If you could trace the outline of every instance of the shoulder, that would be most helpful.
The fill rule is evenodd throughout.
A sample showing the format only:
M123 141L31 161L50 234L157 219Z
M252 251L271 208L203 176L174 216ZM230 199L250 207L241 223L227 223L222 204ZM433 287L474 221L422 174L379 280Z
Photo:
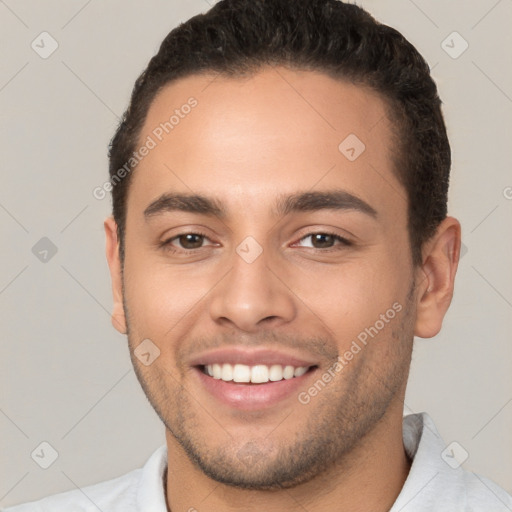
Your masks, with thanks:
M167 508L165 504L164 476L167 466L167 452L166 445L162 445L153 453L142 468L136 469L119 477L96 484L61 493L32 502L4 509L3 512L96 512L100 510L104 512L136 512L142 508L157 512L165 512Z
M129 512L133 509L136 497L137 487L142 469L136 469L122 476L90 486L53 495L39 500L8 508L3 512L68 512L72 510L76 512L97 512L98 510L121 511Z
M494 482L478 474L467 471L463 471L463 478L468 511L485 511L508 512L512 510L512 496Z
M432 511L441 512L463 511L468 512L510 512L512 508L512 498L506 491L490 480L464 469L461 465L467 457L458 455L455 443L445 444L429 415L425 413L406 415L403 426L403 438L405 450L412 462L410 471L402 490L391 512L428 512ZM460 450L464 448L458 445Z

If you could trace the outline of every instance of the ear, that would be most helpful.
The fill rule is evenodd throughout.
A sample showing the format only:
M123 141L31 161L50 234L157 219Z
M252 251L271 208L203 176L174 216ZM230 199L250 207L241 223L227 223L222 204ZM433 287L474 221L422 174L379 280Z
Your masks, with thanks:
M452 217L447 217L439 225L434 236L427 242L423 250L423 262L421 268L417 272L416 280L417 284L417 311L414 335L423 338L430 338L436 335L440 331L443 319L453 298L454 282L460 256L461 236L461 227L459 221Z
M122 275L121 264L119 254L119 243L117 235L117 225L112 216L104 220L104 225L106 237L106 255L110 271L112 284L113 302L112 323L115 329L122 334L127 334L126 320L123 303L122 282Z

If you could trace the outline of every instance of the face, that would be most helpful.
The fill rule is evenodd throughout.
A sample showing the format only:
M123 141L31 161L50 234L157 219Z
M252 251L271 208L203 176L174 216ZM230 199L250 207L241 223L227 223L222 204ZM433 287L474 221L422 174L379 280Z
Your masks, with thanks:
M132 175L127 204L122 323L126 325L133 364L147 396L167 428L168 440L206 474L219 482L252 489L295 486L321 473L333 461L348 460L361 441L392 413L400 415L414 331L414 277L407 228L406 192L392 171L393 139L383 100L370 91L316 73L266 68L248 79L193 75L164 87L151 106L140 137L140 146L150 147Z

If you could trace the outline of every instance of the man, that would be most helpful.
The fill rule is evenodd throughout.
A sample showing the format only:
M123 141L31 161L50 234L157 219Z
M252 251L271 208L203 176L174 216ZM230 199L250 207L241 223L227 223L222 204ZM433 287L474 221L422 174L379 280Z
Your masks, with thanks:
M105 221L108 260L113 283L115 329L127 334L133 365L148 399L166 427L166 445L157 450L143 468L113 480L10 509L17 512L37 510L167 511L397 511L512 510L512 497L489 480L446 464L440 455L445 446L428 414L401 416L414 336L428 338L437 335L452 297L460 249L460 223L446 212L451 154L436 88L423 57L395 30L375 22L362 8L332 0L225 0L173 30L136 83L130 105L111 143L110 164L114 216Z

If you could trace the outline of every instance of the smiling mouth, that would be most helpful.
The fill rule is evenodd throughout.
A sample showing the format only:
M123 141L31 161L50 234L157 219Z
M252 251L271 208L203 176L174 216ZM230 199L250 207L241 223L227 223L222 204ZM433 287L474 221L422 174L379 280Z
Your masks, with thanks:
M202 373L214 379L226 382L231 382L239 384L264 384L297 378L317 368L317 365L309 366L302 366L282 365L278 364L268 365L259 364L250 366L243 364L231 364L227 363L221 364L217 364L199 365L198 367Z

